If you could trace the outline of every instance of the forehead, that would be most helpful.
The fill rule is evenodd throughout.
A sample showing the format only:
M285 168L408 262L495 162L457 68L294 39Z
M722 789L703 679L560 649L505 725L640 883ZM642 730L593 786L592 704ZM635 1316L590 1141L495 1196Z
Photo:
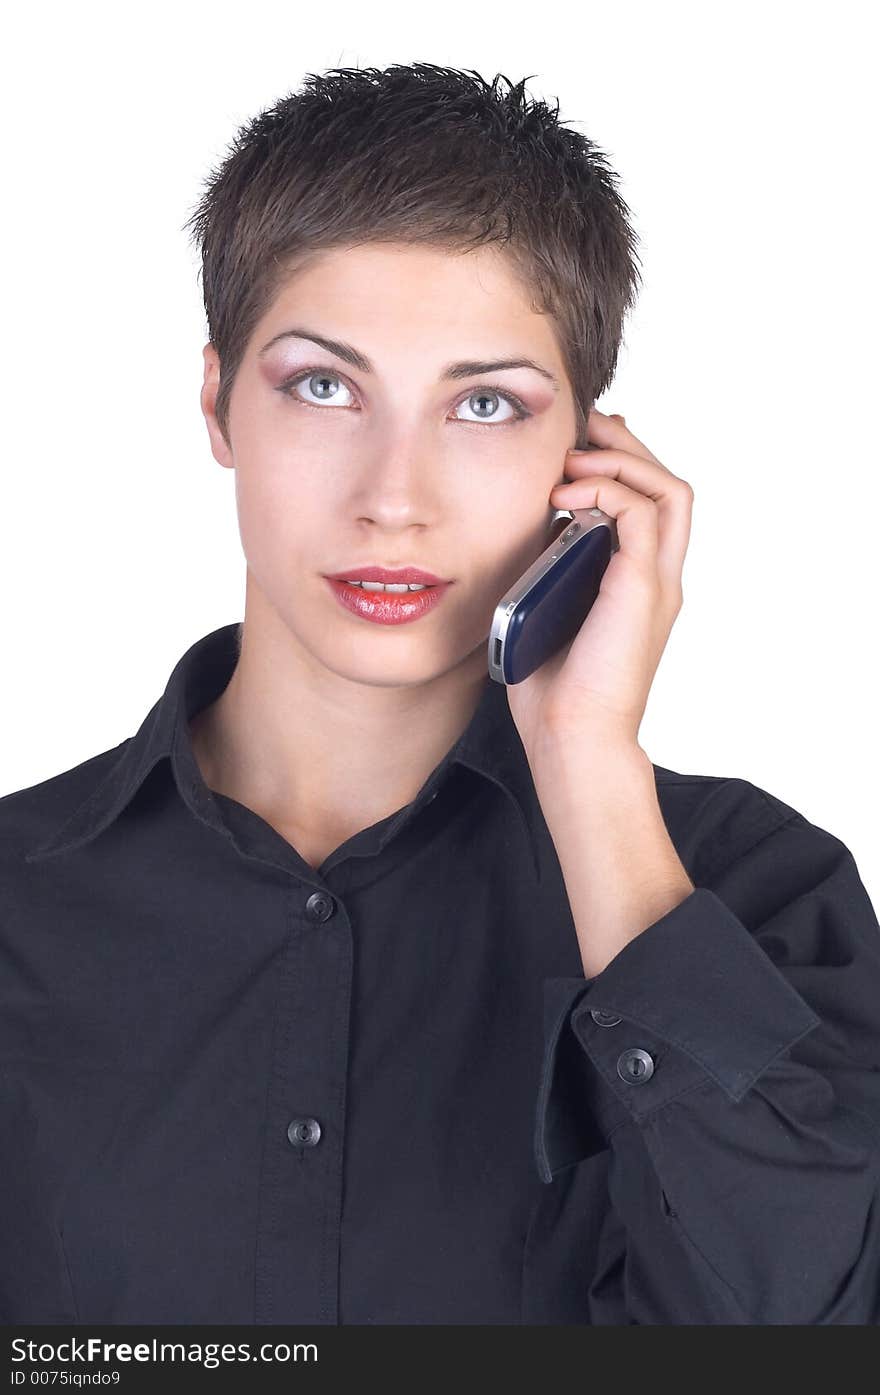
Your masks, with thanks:
M503 249L488 245L464 253L433 246L383 242L326 250L313 255L282 282L263 322L268 327L294 313L331 320L337 331L353 335L407 327L407 337L417 334L419 322L429 325L433 333L496 335L500 334L527 336L530 346L544 345L549 353L555 340L549 317L533 309L530 290Z

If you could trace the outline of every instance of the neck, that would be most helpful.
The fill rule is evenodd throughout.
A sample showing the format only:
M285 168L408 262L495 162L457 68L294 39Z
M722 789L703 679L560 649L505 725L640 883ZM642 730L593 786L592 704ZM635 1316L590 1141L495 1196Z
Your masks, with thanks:
M363 683L333 672L314 660L255 588L249 586L240 657L225 692L195 716L189 726L195 757L208 786L253 810L300 847L308 838L314 847L331 847L408 804L467 726L488 680L484 647L471 652L462 664L423 684L394 686Z

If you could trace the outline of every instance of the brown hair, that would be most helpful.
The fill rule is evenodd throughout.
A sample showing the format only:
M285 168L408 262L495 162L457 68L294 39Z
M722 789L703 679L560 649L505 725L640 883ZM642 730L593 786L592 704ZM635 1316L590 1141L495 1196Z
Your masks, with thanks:
M577 448L585 447L588 410L613 379L626 316L641 284L635 236L613 172L596 144L558 122L559 108L525 97L525 78L515 85L501 73L489 84L475 71L417 63L384 68L339 68L308 74L301 90L283 98L239 129L222 163L208 177L198 204L183 226L201 252L203 293L210 339L221 361L216 416L227 441L229 398L239 364L253 330L289 274L323 250L377 241L423 242L457 252L492 242L503 246L536 311L551 316L577 408Z

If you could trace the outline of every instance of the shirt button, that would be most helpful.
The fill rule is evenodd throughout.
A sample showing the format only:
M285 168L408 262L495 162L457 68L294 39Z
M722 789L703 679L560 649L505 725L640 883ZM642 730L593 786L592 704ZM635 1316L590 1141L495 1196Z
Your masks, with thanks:
M324 922L335 913L335 900L325 892L318 891L309 896L305 906L306 915L312 920L318 922Z
M649 1053L641 1049L634 1048L624 1051L619 1057L617 1063L617 1072L621 1079L628 1083L643 1083L651 1077L654 1071L654 1061Z
M597 1008L591 1008L590 1012L593 1019L599 1026L612 1026L620 1023L621 1018L615 1014L601 1010Z
M310 1117L293 1119L287 1127L287 1135L290 1142L293 1146L301 1148L316 1145L321 1136L321 1128L317 1120Z

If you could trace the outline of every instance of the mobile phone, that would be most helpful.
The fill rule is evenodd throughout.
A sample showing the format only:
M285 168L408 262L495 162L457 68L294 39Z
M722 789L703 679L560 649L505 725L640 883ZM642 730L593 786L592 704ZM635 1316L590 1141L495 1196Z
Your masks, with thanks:
M566 526L497 603L489 637L488 650L489 675L497 682L508 685L523 681L577 634L598 594L602 576L619 544L615 520L597 507L588 509L556 510L550 523L553 528L559 520L570 520Z

